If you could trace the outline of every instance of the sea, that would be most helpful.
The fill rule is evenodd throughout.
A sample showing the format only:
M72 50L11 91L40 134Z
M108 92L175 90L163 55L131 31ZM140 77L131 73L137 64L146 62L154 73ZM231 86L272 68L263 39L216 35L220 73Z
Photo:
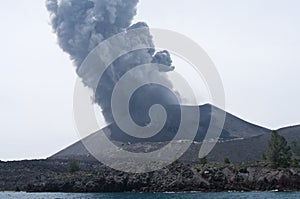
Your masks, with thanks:
M11 199L9 198L18 199L300 199L300 192L279 192L273 191L271 192L221 192L205 193L201 192L179 193L37 193L15 192L0 192L0 199Z

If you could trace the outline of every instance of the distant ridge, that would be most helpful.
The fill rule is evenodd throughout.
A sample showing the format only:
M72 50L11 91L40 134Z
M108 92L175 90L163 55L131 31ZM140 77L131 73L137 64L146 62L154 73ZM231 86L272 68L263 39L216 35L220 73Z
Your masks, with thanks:
M262 159L262 154L266 152L268 147L268 142L271 137L271 133L261 135L245 139L218 143L211 152L208 157L208 160L220 162L223 161L224 157L228 157L232 162L250 162L257 161ZM292 141L300 141L300 125L295 126L287 127L276 130L278 133L284 137L287 141L289 146L292 146Z

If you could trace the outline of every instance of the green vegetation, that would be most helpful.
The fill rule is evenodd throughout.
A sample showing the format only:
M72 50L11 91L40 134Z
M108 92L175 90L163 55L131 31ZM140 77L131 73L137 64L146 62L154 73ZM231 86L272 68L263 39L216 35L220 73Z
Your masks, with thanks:
M200 169L207 164L207 161L206 156L203 157L199 159L199 164L193 165L192 168L196 169Z
M68 172L73 173L74 173L80 170L79 166L77 162L78 161L72 160L68 163Z
M267 157L265 153L263 153L262 156L262 160L267 160Z
M200 164L204 166L206 163L207 165L207 160L205 155L204 157L200 158Z
M228 157L225 157L224 160L225 165L226 164L230 164L230 161Z
M298 160L294 157L292 157L290 163L290 167L297 168L299 168L300 164L299 166Z
M291 144L291 148L294 153L296 156L300 156L300 140L295 140L297 141L293 141Z
M268 144L267 159L271 168L276 168L281 167L285 168L290 166L291 159L292 155L291 149L287 144L287 142L284 137L279 135L276 131L272 131L272 136Z

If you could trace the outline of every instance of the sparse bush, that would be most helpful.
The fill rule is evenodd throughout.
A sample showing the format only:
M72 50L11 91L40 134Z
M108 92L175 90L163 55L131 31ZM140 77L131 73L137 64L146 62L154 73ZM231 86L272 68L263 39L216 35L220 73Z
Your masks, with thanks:
M80 170L79 166L77 162L78 161L72 160L68 163L68 172L73 173L74 173Z
M296 156L300 156L300 140L295 140L297 141L293 141L291 144L291 148L293 152Z
M225 157L224 160L225 165L226 164L230 164L230 162L229 158Z
M204 157L200 158L200 164L204 166L206 163L207 165L207 160L205 155Z
M261 155L262 157L261 156L262 160L267 160L267 158L265 153L264 153Z
M294 157L292 157L290 162L290 166L294 168L299 168L299 164L298 160Z

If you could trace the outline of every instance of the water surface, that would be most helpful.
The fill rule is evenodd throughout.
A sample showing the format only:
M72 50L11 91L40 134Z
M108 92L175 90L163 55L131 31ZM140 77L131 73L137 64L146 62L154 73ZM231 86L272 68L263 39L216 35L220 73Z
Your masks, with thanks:
M4 198L25 199L140 199L138 198L147 199L207 199L266 199L293 199L300 198L300 192L229 192L207 193L196 192L194 193L36 193L14 192L0 192L0 199Z

